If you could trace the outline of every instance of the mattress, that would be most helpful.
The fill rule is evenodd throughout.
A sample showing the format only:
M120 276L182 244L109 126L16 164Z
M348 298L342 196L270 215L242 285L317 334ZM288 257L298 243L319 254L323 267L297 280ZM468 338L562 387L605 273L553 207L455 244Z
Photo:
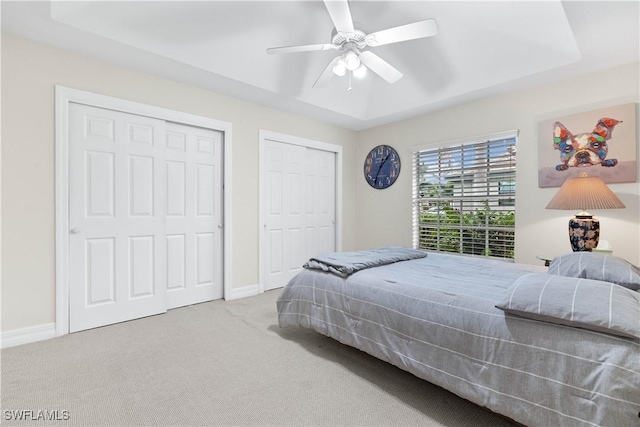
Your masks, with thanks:
M532 273L546 273L545 268L499 261L429 252L427 257L364 269L344 278L321 270L303 270L285 287L277 303L279 326L309 328L392 364L477 404L528 426L574 425L595 426L639 426L640 398L640 340L569 326L533 320L505 313L495 305L519 278Z

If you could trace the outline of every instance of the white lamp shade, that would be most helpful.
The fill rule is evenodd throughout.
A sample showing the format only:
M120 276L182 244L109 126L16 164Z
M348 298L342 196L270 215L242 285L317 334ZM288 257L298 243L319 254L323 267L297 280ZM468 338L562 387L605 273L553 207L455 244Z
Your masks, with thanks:
M356 52L355 52L351 50L347 51L344 58L346 67L348 70L353 71L357 69L360 65L360 60Z
M335 64L333 67L333 71L336 75L341 77L345 75L346 73L346 66L345 62L341 57Z

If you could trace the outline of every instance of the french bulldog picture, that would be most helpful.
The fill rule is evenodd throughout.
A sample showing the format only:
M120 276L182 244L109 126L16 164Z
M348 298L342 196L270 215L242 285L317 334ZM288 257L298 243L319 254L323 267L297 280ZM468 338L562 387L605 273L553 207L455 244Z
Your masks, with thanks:
M554 148L560 151L560 157L561 163L555 166L555 170L562 171L566 170L570 167L580 167L597 165L599 164L604 167L612 167L618 164L618 159L607 159L608 148L607 142L611 137L613 131L616 126L623 121L605 117L598 120L596 127L589 133L572 134L561 122L554 122L554 140L553 144Z

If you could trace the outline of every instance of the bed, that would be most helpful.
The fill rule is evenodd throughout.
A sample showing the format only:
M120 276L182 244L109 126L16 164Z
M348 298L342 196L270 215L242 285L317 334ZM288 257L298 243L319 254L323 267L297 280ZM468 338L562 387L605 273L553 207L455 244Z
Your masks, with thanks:
M580 255L571 254L555 259L549 268L441 253L426 253L406 248L391 247L359 252L338 253L312 258L284 289L277 302L279 326L309 328L392 364L490 410L528 426L640 426L640 273L637 268L619 259L598 254Z

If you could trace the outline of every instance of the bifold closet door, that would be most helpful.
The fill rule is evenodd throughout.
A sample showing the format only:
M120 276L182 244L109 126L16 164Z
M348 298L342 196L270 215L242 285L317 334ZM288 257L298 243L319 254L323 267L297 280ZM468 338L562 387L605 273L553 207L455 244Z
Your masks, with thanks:
M70 332L78 331L159 313L166 311L165 292L166 288L165 181L165 166L164 151L165 123L161 120L72 103L70 107L69 136L69 252Z
M168 309L223 298L223 214L222 203L223 173L222 154L224 133L106 109L71 103L70 108L69 133L69 281L70 333L164 312Z
M263 273L264 291L284 286L297 273L302 269L302 265L312 256L321 253L335 251L335 230L336 206L335 153L277 141L266 140L264 150L264 193L265 212L263 256L264 269Z
M223 133L217 131L167 122L166 155L167 209L166 213L167 269L167 306L172 308L222 298L223 294L223 208L222 182L223 178L222 155Z

